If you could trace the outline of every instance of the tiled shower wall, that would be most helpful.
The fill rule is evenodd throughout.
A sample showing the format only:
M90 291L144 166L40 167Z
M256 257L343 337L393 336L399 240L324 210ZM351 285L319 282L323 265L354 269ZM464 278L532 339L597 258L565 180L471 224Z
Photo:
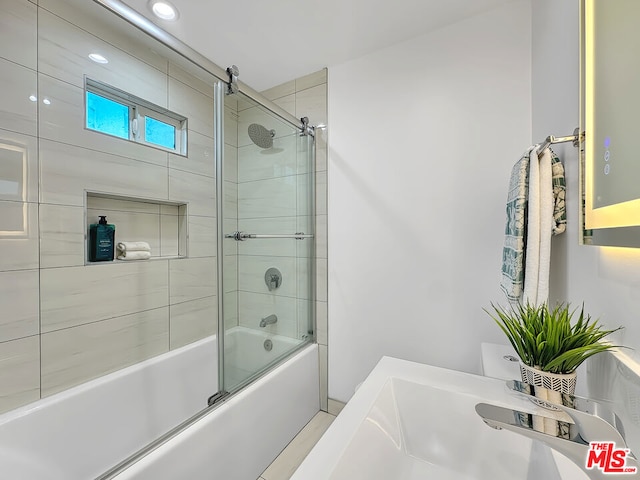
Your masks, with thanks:
M319 347L320 382L320 401L322 410L328 411L327 377L327 258L327 100L327 69L285 83L263 92L266 97L298 118L305 116L309 117L310 125L325 126L316 130L316 217L315 222L316 244L316 334Z
M198 79L154 51L137 38L116 31L60 1L0 0L0 233L0 411L6 411L215 333L217 327L215 183L213 157L213 104L211 84ZM84 129L83 78L85 74L188 117L189 135L188 158L96 133ZM147 239L153 246L155 259L142 262L109 262L85 266L85 223L93 220L86 217L86 190L148 201L97 204L116 224L116 241ZM188 229L187 258L178 258L173 244ZM107 66L93 63L86 56L97 51L109 59ZM181 222L171 204L187 204L188 217Z

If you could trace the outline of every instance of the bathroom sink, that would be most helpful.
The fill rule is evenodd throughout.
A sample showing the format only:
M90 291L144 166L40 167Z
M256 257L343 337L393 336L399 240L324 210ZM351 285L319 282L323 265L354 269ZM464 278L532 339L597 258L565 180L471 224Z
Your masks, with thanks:
M508 391L503 381L385 357L376 367L293 476L293 480L329 479L334 480L412 480L416 479L453 480L532 480L537 478L582 480L588 478L583 471L562 455L513 432L489 428L475 412L475 405L483 402L532 413L541 413L540 407Z

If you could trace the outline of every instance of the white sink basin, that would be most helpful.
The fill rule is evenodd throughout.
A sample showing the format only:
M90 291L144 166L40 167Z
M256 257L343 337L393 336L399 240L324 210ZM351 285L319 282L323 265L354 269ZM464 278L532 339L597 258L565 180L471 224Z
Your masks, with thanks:
M479 480L588 479L584 472L563 456L512 432L489 428L475 412L475 404L483 402L532 413L545 412L529 401L509 392L502 381L385 357L380 362L293 476L291 480L410 480L417 479L451 480L470 479Z

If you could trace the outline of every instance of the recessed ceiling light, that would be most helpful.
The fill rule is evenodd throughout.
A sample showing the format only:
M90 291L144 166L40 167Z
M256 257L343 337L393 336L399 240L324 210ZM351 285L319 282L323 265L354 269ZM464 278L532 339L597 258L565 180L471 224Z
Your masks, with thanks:
M92 53L88 55L89 59L96 63L102 64L106 64L108 63L108 59L102 55L97 53Z
M170 21L178 19L178 10L169 1L165 0L152 0L148 3L151 9L155 16L161 19Z
M35 102L37 101L37 96L33 95L30 95L29 98L30 101Z
M50 105L51 103L51 102L48 98L44 98L46 99L43 99L43 103L46 105Z

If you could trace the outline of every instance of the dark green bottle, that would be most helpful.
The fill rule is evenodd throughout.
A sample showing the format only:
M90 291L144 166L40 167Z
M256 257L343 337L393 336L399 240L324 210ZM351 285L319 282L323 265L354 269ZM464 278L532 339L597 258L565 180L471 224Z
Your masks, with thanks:
M99 224L91 224L89 234L89 261L93 262L104 261L113 261L114 255L115 225L107 223L106 216L100 216Z

